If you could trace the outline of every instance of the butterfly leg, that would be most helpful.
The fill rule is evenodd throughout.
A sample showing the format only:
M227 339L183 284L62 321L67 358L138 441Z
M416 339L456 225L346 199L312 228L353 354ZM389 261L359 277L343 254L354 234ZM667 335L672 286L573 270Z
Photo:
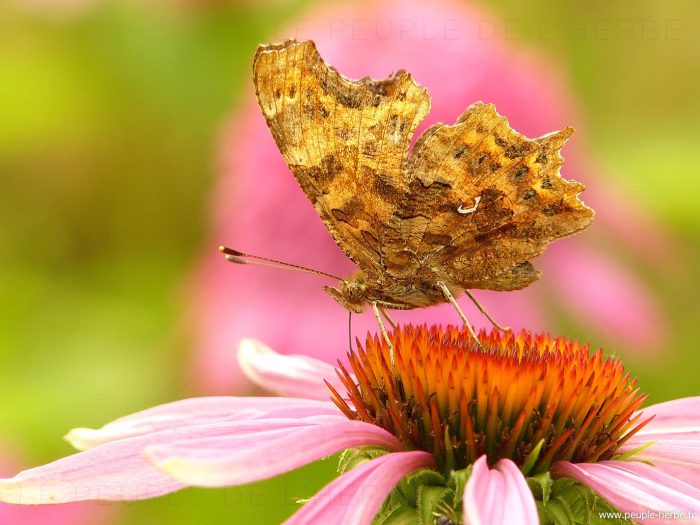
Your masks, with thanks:
M382 320L379 308L376 301L372 301L372 308L376 319L380 327L380 329L384 339L388 345L390 350L390 360L392 368L394 367L394 348L392 343L389 338L388 333Z
M393 329L396 329L397 325L393 319L390 316L386 310L383 306L378 306L378 308L380 312Z
M465 290L465 293L470 299L477 307L482 314L489 320L494 327L502 331L510 331L511 327L503 326L496 322L485 309L478 301L474 295L467 290Z
M437 285L442 291L446 298L456 309L458 314L462 320L465 324L469 332L476 342L481 348L481 344L475 332L468 319L457 302L447 286L441 281L437 281Z

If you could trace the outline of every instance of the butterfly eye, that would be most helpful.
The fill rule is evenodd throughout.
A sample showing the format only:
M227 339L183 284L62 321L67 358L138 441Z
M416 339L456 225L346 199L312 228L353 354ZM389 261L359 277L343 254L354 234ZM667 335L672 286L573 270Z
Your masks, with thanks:
M457 210L458 213L463 215L470 214L475 212L478 206L481 199L481 195L475 197L473 206L469 208L464 208L464 206L460 205Z

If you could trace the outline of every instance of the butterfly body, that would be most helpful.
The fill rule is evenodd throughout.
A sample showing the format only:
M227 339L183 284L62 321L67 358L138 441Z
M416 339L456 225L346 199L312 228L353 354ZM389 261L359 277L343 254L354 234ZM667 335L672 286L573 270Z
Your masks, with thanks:
M434 279L416 283L415 279L405 279L387 278L386 282L380 279L370 281L362 272L358 272L352 278L342 281L338 287L323 287L326 292L345 308L352 312L359 313L363 312L368 304L375 303L385 308L399 310L407 310L439 304L445 301L444 294L436 284L439 279ZM456 296L459 290L459 286L451 286Z
M414 82L410 74L402 70L384 80L348 80L322 60L313 42L290 41L258 48L253 69L258 103L285 161L337 244L358 265L358 273L326 291L349 311L361 312L369 302L389 309L412 309L442 303L471 288L506 291L523 288L540 277L529 261L542 253L550 242L586 228L594 213L577 198L584 186L562 178L558 171L564 160L558 152L573 131L570 127L532 140L516 132L491 104L474 103L451 125L437 124L429 128L410 146L415 130L431 109L428 91Z

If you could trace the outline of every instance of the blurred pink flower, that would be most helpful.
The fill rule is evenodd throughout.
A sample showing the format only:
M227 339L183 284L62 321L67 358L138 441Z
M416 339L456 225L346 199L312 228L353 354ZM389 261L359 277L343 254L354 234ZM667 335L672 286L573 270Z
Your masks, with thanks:
M411 409L388 401L389 389L357 399L347 386L358 387L357 377L341 370L338 377L327 363L303 356L283 356L252 340L243 340L238 355L247 376L262 387L300 397L215 397L193 398L159 406L121 418L98 429L74 429L66 437L80 452L0 481L0 500L27 505L93 499L136 500L160 496L192 485L210 487L237 485L267 479L348 448L373 447L374 453L331 482L287 520L286 524L371 524L394 487L411 472L427 468L446 474L439 464L440 446L426 452L414 439L424 423L418 403ZM414 340L403 345L396 361L404 363L397 376L420 364L416 353L448 350L452 355L479 352L463 359L462 365L440 360L421 371L419 382L435 387L436 392L424 392L433 404L450 403L444 389L447 384L427 380L432 372L458 371L463 364L484 377L474 397L476 408L493 397L490 387L509 377L500 375L505 369L523 366L511 358L516 347L527 353L529 366L537 369L509 403L490 402L482 417L478 409L460 414L483 439L487 421L518 419L505 414L526 416L535 390L544 377L559 377L550 386L589 381L590 375L568 365L573 359L597 379L592 388L572 387L562 405L586 407L572 430L559 429L559 437L535 454L537 461L556 458L550 452L563 443L578 442L577 431L583 435L600 409L611 426L598 429L603 435L608 430L624 443L610 460L554 461L551 471L555 477L573 478L591 487L622 513L685 513L686 523L696 523L700 510L700 473L698 429L700 398L688 398L658 404L636 412L627 411L643 399L619 364L564 340L565 357L558 363L555 357L560 351L544 336L495 334L496 346L469 349L459 340L440 348L419 349L426 344L420 328L394 337L394 342ZM460 497L462 522L466 524L503 525L533 525L540 523L534 495L514 456L515 446L508 452L498 447L492 466L479 451ZM407 416L416 425L409 435L389 432L380 417L375 424L360 420L359 414L371 408L370 400L382 398L395 417ZM621 377L628 402L612 401L601 406L590 399L608 391L607 381L616 389ZM366 355L362 358L381 374L390 374L385 344L379 362ZM575 447L593 453L600 444L596 439ZM475 355L491 364L480 369ZM323 379L336 391L333 402ZM368 340L366 350L380 343ZM341 408L337 391L347 405ZM545 393L543 403L553 402ZM642 522L665 522L638 518ZM492 448L487 442L477 446Z
M563 311L623 347L634 345L638 351L653 349L662 335L665 320L648 287L618 260L602 252L599 240L607 235L616 251L632 251L636 257L659 263L657 253L668 253L668 239L628 198L612 188L603 170L587 156L581 120L557 67L510 38L505 21L470 5L448 0L427 3L410 0L391 0L387 2L353 2L318 6L302 15L274 38L314 39L323 58L346 76L383 78L396 69L410 70L417 82L429 88L433 108L417 133L438 121L452 123L473 101L493 102L516 130L534 137L573 124L579 131L564 149L564 177L583 181L587 186L582 199L597 211L597 220L585 234L559 241L534 263L544 274L542 279L525 290L510 293L476 292L496 320L514 328L553 329L547 306ZM244 334L255 336L285 353L302 347L310 355L332 362L348 344L341 328L347 321L347 313L322 291L323 279L276 270L230 267L215 250L222 243L246 252L312 267L346 277L355 268L333 241L283 161L254 99L252 81L246 83L243 103L230 122L222 142L222 176L215 189L213 226L207 247L193 283L190 319L195 331L197 351L193 358L197 389L210 392L240 391L246 383L235 365L234 346ZM433 308L394 314L398 321L453 322L457 316L449 304ZM371 313L353 317L354 333L377 328ZM488 324L472 306L465 303L467 314L478 327Z
M0 524L5 525L105 525L114 521L111 518L115 510L114 506L95 503L76 503L68 505L30 506L20 506L0 503ZM13 447L3 444L0 454L0 476L7 475L16 470L19 463L18 458L19 454Z

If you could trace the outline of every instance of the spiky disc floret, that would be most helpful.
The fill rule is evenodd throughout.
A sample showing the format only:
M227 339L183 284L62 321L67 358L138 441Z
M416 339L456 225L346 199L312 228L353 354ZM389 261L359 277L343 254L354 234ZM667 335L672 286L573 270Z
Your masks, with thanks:
M481 349L464 327L398 327L390 336L395 350L395 365L392 369L388 344L376 337L368 337L364 349L358 341L357 350L349 354L350 368L355 377L340 363L337 371L348 393L340 393L331 387L333 400L347 417L376 424L395 434L409 450L419 449L434 453L441 471L464 468L486 453L490 464L502 458L512 459L527 474L546 472L554 461L592 462L613 457L617 448L647 422L634 415L645 399L618 359L604 357L602 350L594 352L574 341L538 334L495 331L480 334Z

